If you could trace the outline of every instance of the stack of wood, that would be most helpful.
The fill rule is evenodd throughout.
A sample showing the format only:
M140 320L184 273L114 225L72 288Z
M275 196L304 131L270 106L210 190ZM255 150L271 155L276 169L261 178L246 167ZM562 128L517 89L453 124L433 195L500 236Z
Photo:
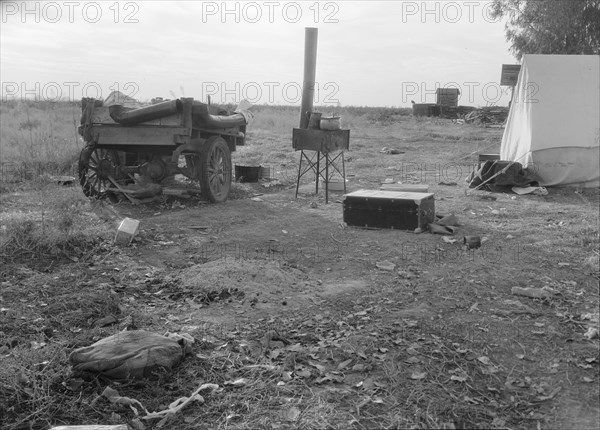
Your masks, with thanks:
M465 115L464 119L466 123L493 124L504 124L507 118L509 110L507 107L486 107L474 110Z

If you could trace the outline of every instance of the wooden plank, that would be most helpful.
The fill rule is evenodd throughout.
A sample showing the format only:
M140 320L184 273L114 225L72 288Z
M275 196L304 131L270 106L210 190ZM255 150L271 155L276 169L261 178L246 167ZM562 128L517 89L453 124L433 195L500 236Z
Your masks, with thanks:
M113 124L117 124L110 116L108 107L95 107L92 116L92 124L107 124L111 125ZM161 118L154 120L141 123L138 125L148 125L177 126L181 126L182 118L181 114L175 114L170 116Z
M188 136L189 132L188 128L164 126L144 126L140 125L132 126L111 125L105 124L103 125L94 125L91 132L98 144L105 145L126 145L141 146L172 145L176 143L176 136L181 135Z

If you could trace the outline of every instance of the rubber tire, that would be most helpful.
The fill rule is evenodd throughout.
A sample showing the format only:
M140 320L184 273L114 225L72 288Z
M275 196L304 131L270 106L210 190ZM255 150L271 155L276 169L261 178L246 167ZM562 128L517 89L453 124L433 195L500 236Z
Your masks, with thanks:
M201 168L200 175L200 184L202 193L206 199L214 203L219 203L227 200L231 188L232 174L232 167L231 154L228 146L225 140L219 136L211 136L206 141L203 146L200 156L200 164Z

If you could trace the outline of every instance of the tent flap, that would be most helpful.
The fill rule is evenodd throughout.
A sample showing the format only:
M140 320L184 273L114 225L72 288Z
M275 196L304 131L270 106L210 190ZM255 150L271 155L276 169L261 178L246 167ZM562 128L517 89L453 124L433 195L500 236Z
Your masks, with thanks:
M596 187L600 185L599 147L600 139L600 56L590 55L524 55L522 64L501 145L501 160L521 162L528 170L533 170L542 186L576 186Z

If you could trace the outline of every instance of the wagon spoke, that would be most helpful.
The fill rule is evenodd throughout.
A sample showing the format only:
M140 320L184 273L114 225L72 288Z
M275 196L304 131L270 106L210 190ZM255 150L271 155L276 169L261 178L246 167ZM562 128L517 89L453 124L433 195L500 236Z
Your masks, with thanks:
M229 193L231 177L231 173L229 169L231 162L229 149L226 140L219 136L211 136L207 141L204 149L201 155L202 168L201 179L202 192L211 202L221 202L227 199Z
M111 185L108 181L108 176L113 176L118 180L122 179L118 169L120 161L117 151L87 147L82 151L79 162L79 179L85 195L89 197L102 198L106 197L108 189Z

